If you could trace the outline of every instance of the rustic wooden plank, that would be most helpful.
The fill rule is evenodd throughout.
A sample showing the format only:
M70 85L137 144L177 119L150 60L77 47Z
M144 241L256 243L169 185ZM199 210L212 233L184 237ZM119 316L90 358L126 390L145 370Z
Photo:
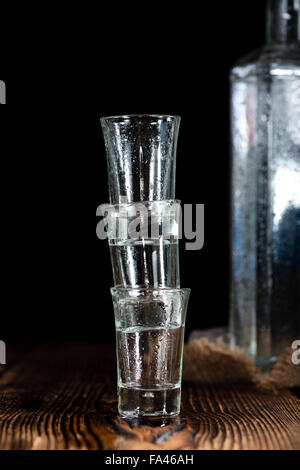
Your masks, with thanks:
M117 415L115 371L115 356L112 348L99 345L83 344L61 344L47 343L16 357L12 363L1 367L0 382L0 449L206 449L300 449L300 399L288 390L284 390L277 394L256 389L247 385L217 386L188 383L183 384L181 416L171 419L162 419L125 420Z
M0 449L54 449L101 448L101 443L97 435L92 435L85 423L87 415L97 410L98 402L108 382L110 382L112 369L105 350L101 356L99 346L89 345L53 344L49 343L35 349L32 353L28 354L5 372L0 379Z
M117 439L113 444L120 449L187 449L210 450L247 450L300 449L300 401L290 392L286 390L276 394L269 392L262 392L244 385L220 387L189 384L183 385L182 415L172 424L166 425L164 429L166 434L173 429L173 433L163 440L163 430L158 426L151 428L136 424L132 430L124 420L120 421L124 431L128 430L135 435L125 434Z

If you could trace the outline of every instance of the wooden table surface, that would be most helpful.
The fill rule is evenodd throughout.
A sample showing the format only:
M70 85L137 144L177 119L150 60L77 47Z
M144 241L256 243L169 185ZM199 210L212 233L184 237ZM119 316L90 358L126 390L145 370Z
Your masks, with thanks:
M100 345L68 343L64 344L46 343L33 345L17 345L7 344L7 364L0 366L0 449L158 449L206 449L300 449L300 400L293 391L284 390L277 394L259 391L247 385L219 386L209 386L200 384L184 383L182 394L182 414L174 419L138 420L124 420L117 415L115 371L115 356L112 348Z

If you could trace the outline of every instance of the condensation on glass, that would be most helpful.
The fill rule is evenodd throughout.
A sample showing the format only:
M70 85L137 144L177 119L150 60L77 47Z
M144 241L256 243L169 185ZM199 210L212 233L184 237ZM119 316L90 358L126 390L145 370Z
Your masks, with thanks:
M116 331L118 375L118 405L119 413L128 417L151 416L170 416L179 414L180 410L182 361L186 312L190 293L190 289L137 289L111 288L114 307Z
M115 286L130 287L180 287L179 260L179 228L181 212L180 201L173 200L123 204L107 204L101 206L103 215L107 217L107 232L110 249L114 280Z
M163 115L131 115L127 116L106 117L101 119L106 148L107 158L110 200L110 204L133 202L175 199L176 161L177 144L180 122L180 117Z
M268 5L267 18L267 41L264 47L241 60L233 69L231 74L232 136L232 184L231 265L232 269L231 304L231 331L234 335L237 345L243 347L250 356L254 357L259 365L266 367L295 340L300 338L300 0L271 0Z

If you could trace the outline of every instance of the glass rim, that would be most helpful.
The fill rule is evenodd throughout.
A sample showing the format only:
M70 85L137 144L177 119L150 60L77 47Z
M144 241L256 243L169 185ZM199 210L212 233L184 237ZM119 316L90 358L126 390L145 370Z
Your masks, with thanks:
M162 293L166 292L175 293L179 292L180 293L189 293L191 292L191 288L173 287L152 287L154 286L148 287L128 287L118 286L119 285L115 286L110 289L112 293L123 292L155 292Z
M175 199L168 199L164 200L153 200L129 202L119 203L112 203L114 204L106 203L102 204L99 206L103 209L125 209L126 207L133 208L131 207L136 207L138 205L146 205L144 206L153 205L169 206L176 205L181 205L181 200Z
M126 114L122 115L110 116L105 116L100 118L101 123L105 123L107 121L118 122L122 122L129 121L135 118L140 119L152 118L158 120L163 119L169 121L180 121L181 117L177 115L159 114Z

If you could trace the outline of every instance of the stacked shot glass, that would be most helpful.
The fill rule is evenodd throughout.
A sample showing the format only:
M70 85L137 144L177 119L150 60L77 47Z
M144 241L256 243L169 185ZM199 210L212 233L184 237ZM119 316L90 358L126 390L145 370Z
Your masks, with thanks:
M102 214L106 219L115 288L111 289L114 309L116 332L118 380L118 408L121 415L129 417L150 416L170 416L180 414L182 359L185 319L190 290L180 288L179 260L179 242L181 214L180 201L175 200L176 154L180 120L178 116L154 115L132 115L128 116L106 117L101 119L107 155L110 203L101 206Z

